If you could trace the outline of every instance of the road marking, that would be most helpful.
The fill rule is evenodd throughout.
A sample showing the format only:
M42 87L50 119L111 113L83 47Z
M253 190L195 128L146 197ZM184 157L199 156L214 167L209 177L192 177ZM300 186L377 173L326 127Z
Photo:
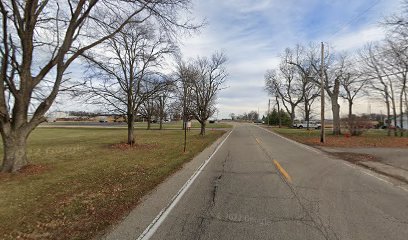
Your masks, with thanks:
M137 239L140 240L147 240L151 238L157 230L167 217L172 210L177 204L193 183L209 162L222 146L229 137L233 131L233 129L222 142L218 146L212 154L210 155L208 159L203 162L200 166L187 181L171 200L167 206L161 210L159 214L156 217L150 224Z
M290 176L286 171L279 163L278 161L274 160L273 161L275 165L284 177L286 178L289 183L292 183L292 180Z
M371 173L366 171L362 171L363 173L370 176L375 178L388 184L394 185L392 183L386 180L375 175Z
M403 186L398 186L399 188L407 192L408 192L408 188L407 188Z
M257 138L254 139L258 142L257 143L261 145L262 142Z

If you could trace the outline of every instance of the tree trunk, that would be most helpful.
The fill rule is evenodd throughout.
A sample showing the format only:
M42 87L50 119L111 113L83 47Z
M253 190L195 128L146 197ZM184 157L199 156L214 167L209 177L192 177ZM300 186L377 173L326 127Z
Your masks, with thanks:
M161 116L160 118L160 123L159 121L160 126L159 124L159 129L162 130L163 128L163 120Z
M306 99L305 101L305 120L307 124L306 128L308 129L306 130L309 130L309 126L310 116L309 117L310 113L309 107L309 103Z
M282 124L281 117L281 113L279 101L277 97L276 98L278 110L278 114L279 128L281 128Z
M391 81L389 85L390 86L390 90L391 96L390 96L392 111L393 115L394 129L393 127L394 135L394 136L398 136L397 129L397 114L395 100L395 96L392 83Z
M348 115L349 121L352 117L352 113L353 101L349 99L348 102Z
M11 135L3 138L3 143L4 151L3 162L1 172L16 172L28 163L27 156L27 139L28 135L21 132L15 132L10 134Z
M291 122L291 128L293 128L295 119L295 106L291 105L291 110L290 114Z
M147 130L150 130L151 128L151 118L147 118Z
M387 130L387 135L390 136L391 136L391 130L390 126L391 122L390 116L391 118L390 107L389 97L386 91L386 100L387 116L387 124L386 122Z
M205 131L206 123L205 121L201 122L200 121L201 127L200 135L204 136L205 135Z
M406 87L404 92L405 102L405 111L407 120L408 122L408 100L407 91Z
M356 130L355 127L357 127L353 125L353 120L352 111L353 101L350 99L348 99L348 122L350 134L353 136L356 134Z
M391 99L392 106L392 110L393 116L394 127L393 132L394 130L394 136L398 136L397 129L398 122L397 119L397 113L396 109L395 100L393 99Z
M134 134L134 115L132 114L128 114L128 139L127 143L130 145L133 145L135 143Z
M163 96L158 97L160 98L160 121L159 119L160 123L159 121L160 126L159 124L159 129L162 130L163 126L163 122L164 108L163 110L164 106L164 96L162 97Z
M340 117L340 106L338 103L338 96L333 95L331 98L332 105L333 121L333 135L339 135L341 134Z
M403 89L400 95L400 107L399 105L400 111L400 137L403 137L404 135L404 124L403 117L404 113L403 94L404 89Z

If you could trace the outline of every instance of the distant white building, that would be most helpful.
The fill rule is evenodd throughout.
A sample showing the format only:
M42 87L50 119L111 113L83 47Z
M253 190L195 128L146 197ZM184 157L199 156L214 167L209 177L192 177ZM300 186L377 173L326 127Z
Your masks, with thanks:
M397 125L398 129L400 127L401 117L402 117L403 123L403 129L408 129L408 119L407 115L403 114L405 115L401 116L401 115L397 117ZM390 125L393 126L394 126L394 119L391 119L391 121Z
M60 111L56 111L49 113L46 117L48 122L52 122L56 120L57 119L65 118L69 118L70 116L68 112Z

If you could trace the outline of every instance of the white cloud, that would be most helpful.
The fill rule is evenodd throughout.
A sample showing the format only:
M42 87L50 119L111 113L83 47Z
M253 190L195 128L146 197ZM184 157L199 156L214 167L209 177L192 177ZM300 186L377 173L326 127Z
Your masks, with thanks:
M351 32L344 35L337 37L334 41L333 39L332 43L333 46L336 51L341 51L354 50L362 47L368 42L373 42L382 40L385 36L385 32L380 26L376 25L373 25L355 32Z

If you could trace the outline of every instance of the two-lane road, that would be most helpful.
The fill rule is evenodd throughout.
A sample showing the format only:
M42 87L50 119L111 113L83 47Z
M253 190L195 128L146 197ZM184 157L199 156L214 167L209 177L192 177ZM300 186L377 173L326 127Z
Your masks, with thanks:
M160 224L150 239L404 239L408 239L408 191L383 181L358 168L354 168L341 160L333 159L317 151L286 140L259 127L247 124L236 125L231 134L194 182Z

